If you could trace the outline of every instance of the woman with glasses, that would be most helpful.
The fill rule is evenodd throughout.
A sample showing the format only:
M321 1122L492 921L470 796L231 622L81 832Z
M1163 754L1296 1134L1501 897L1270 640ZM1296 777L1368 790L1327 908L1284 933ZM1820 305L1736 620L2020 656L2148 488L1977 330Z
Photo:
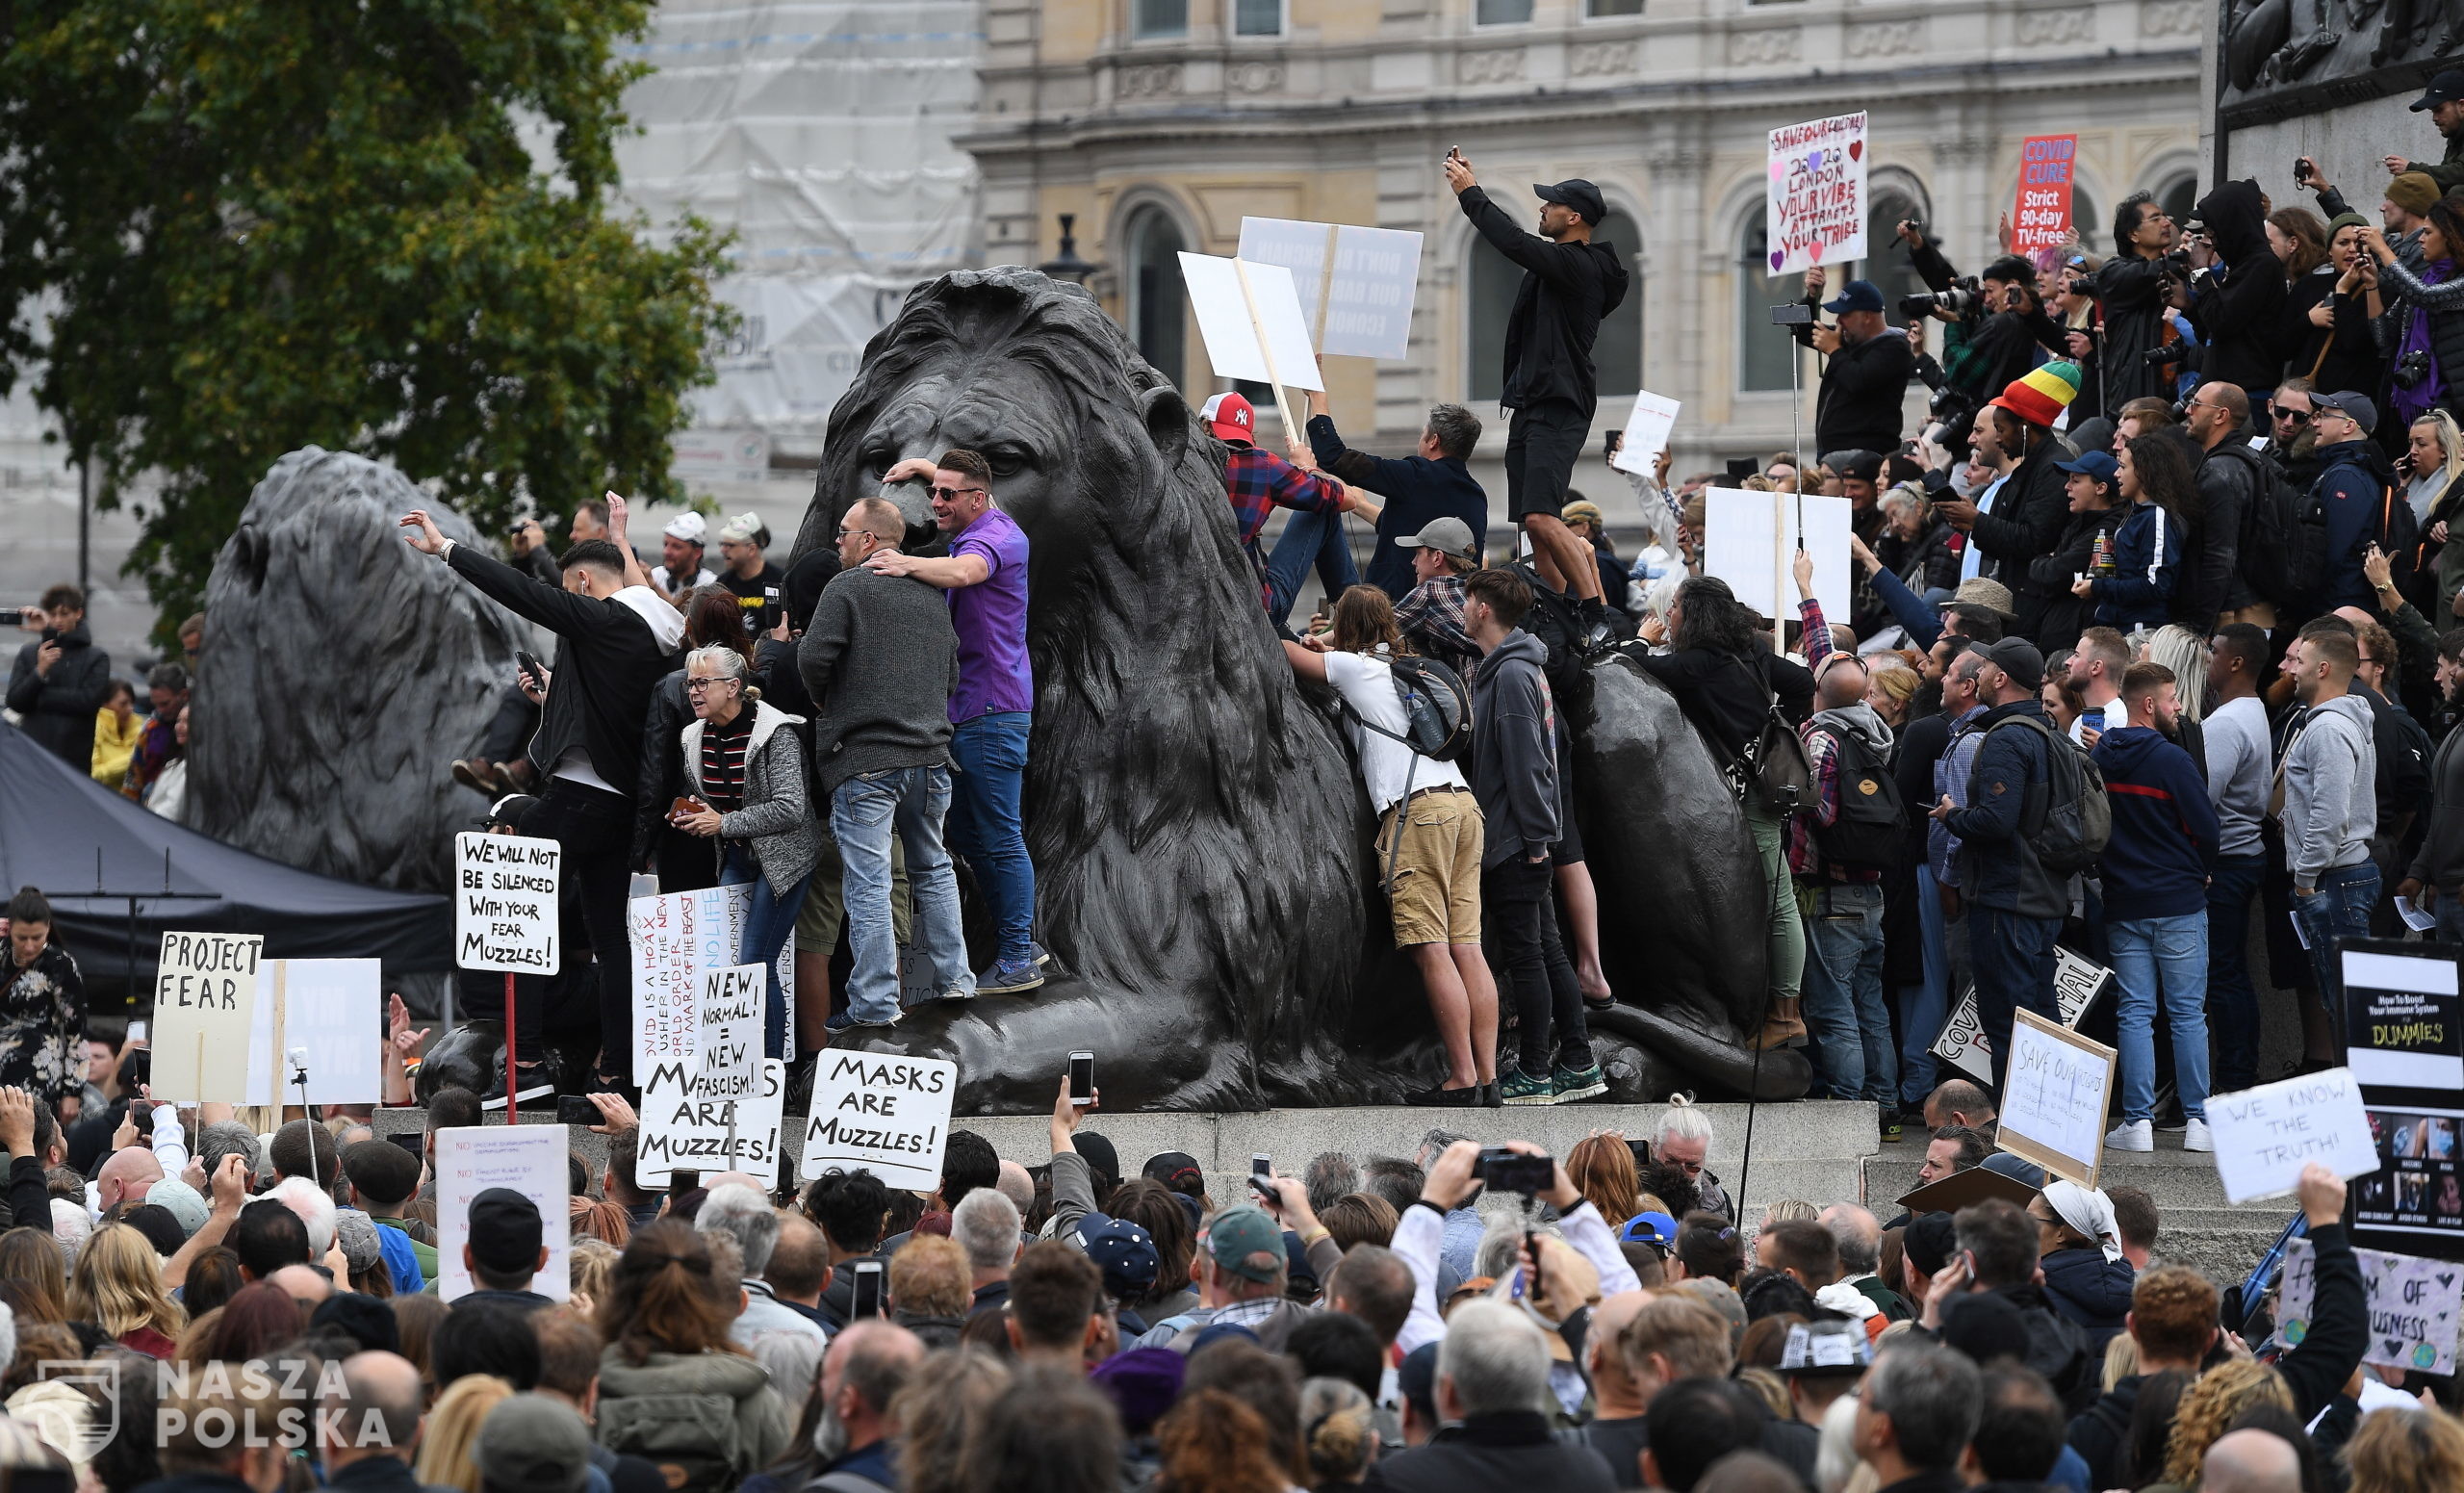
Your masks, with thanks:
M661 893L706 888L718 884L719 860L714 843L686 834L667 821L668 809L686 788L680 735L694 713L687 698L686 670L680 667L666 675L653 692L645 723L640 775L635 796L635 822L630 863L637 872L656 871ZM747 644L739 599L723 587L712 584L686 592L685 646L688 651L712 646L739 649Z
M2407 424L2437 407L2453 414L2464 409L2464 275L2459 275L2459 261L2464 261L2464 215L2447 198L2432 203L2418 244L2418 273L2396 257L2378 229L2363 229L2363 245L2377 262L2383 282L2400 297L2397 312L2398 340L2391 352L2389 404Z
M735 963L765 967L764 1051L767 1058L786 1058L785 1011L776 962L792 930L819 852L819 833L808 806L804 749L795 729L803 721L751 696L749 665L739 645L718 644L697 648L687 657L684 688L694 718L680 734L681 763L692 793L668 815L674 828L715 844L721 886L751 884L752 893Z
M2359 214L2344 213L2329 222L2328 270L2335 276L2330 293L2303 312L2306 330L2288 360L2286 374L2306 379L2309 388L2376 391L2385 385L2386 366L2373 328L2387 309L2388 298L2380 284L2377 266L2364 246L2364 235L2372 224Z

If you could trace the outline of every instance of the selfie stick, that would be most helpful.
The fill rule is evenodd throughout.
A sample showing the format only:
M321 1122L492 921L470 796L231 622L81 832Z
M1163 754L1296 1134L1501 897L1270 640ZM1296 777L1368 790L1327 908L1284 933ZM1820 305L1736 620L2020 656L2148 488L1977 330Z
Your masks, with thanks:
M288 1058L294 1069L293 1081L300 1091L302 1106L311 1120L321 1120L315 1106L310 1104L307 1092L307 1068L308 1049L302 1045L289 1049Z

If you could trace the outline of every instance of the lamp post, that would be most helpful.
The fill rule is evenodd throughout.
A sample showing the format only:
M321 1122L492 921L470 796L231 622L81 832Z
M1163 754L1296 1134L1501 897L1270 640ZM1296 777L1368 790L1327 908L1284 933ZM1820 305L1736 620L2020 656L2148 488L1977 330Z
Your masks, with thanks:
M1037 267L1043 273L1052 278L1082 286L1100 267L1078 256L1073 229L1075 215L1065 213L1058 215L1060 228L1059 250L1056 256Z

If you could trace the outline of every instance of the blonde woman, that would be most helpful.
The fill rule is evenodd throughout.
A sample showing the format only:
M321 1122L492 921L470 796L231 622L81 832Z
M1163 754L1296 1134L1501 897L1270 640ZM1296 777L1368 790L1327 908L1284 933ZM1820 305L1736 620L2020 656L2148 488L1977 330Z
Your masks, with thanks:
M416 1477L423 1485L458 1489L463 1493L480 1493L480 1478L472 1453L481 1428L491 1410L515 1393L507 1380L494 1376L469 1375L445 1387L427 1416L418 1451Z
M2170 669L2175 677L2180 708L2179 715L2182 721L2195 726L2203 717L2206 707L2206 685L2212 649L2207 639L2195 631L2176 624L2168 624L2147 634L2140 649L2140 660L2159 664Z
M161 1361L172 1357L188 1319L184 1308L169 1298L162 1282L159 1257L143 1234L127 1224L114 1223L93 1233L78 1256L69 1277L66 1303L70 1319L100 1325L117 1343Z
M2433 410L2414 421L2408 431L2406 497L2419 521L2426 558L2419 568L2431 569L2437 590L2432 623L2456 616L2455 596L2464 586L2464 544L2449 545L2451 528L2464 513L2464 431L2444 408Z
M2259 1403L2273 1404L2291 1413L2297 1409L2291 1389L2274 1368L2250 1360L2226 1361L2202 1375L2183 1392L2169 1442L2163 1483L2155 1485L2187 1491L2197 1488L2207 1451L2241 1414Z

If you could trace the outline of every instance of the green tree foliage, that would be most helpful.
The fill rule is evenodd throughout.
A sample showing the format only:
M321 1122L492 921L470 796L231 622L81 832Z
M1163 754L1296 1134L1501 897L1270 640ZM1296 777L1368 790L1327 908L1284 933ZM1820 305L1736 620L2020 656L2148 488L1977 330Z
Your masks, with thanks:
M684 391L709 378L703 348L733 320L707 291L723 241L696 220L653 243L642 220L610 216L622 89L645 69L616 55L647 23L643 0L12 0L0 6L0 306L24 309L0 334L0 389L38 364L38 400L61 420L73 454L94 457L107 507L143 472L165 479L129 567L143 574L167 624L198 605L213 560L257 482L281 453L312 444L388 459L493 531L522 502L560 509L611 486L651 499L680 496L667 472L667 435L685 422ZM543 173L523 142L526 126L554 165Z

